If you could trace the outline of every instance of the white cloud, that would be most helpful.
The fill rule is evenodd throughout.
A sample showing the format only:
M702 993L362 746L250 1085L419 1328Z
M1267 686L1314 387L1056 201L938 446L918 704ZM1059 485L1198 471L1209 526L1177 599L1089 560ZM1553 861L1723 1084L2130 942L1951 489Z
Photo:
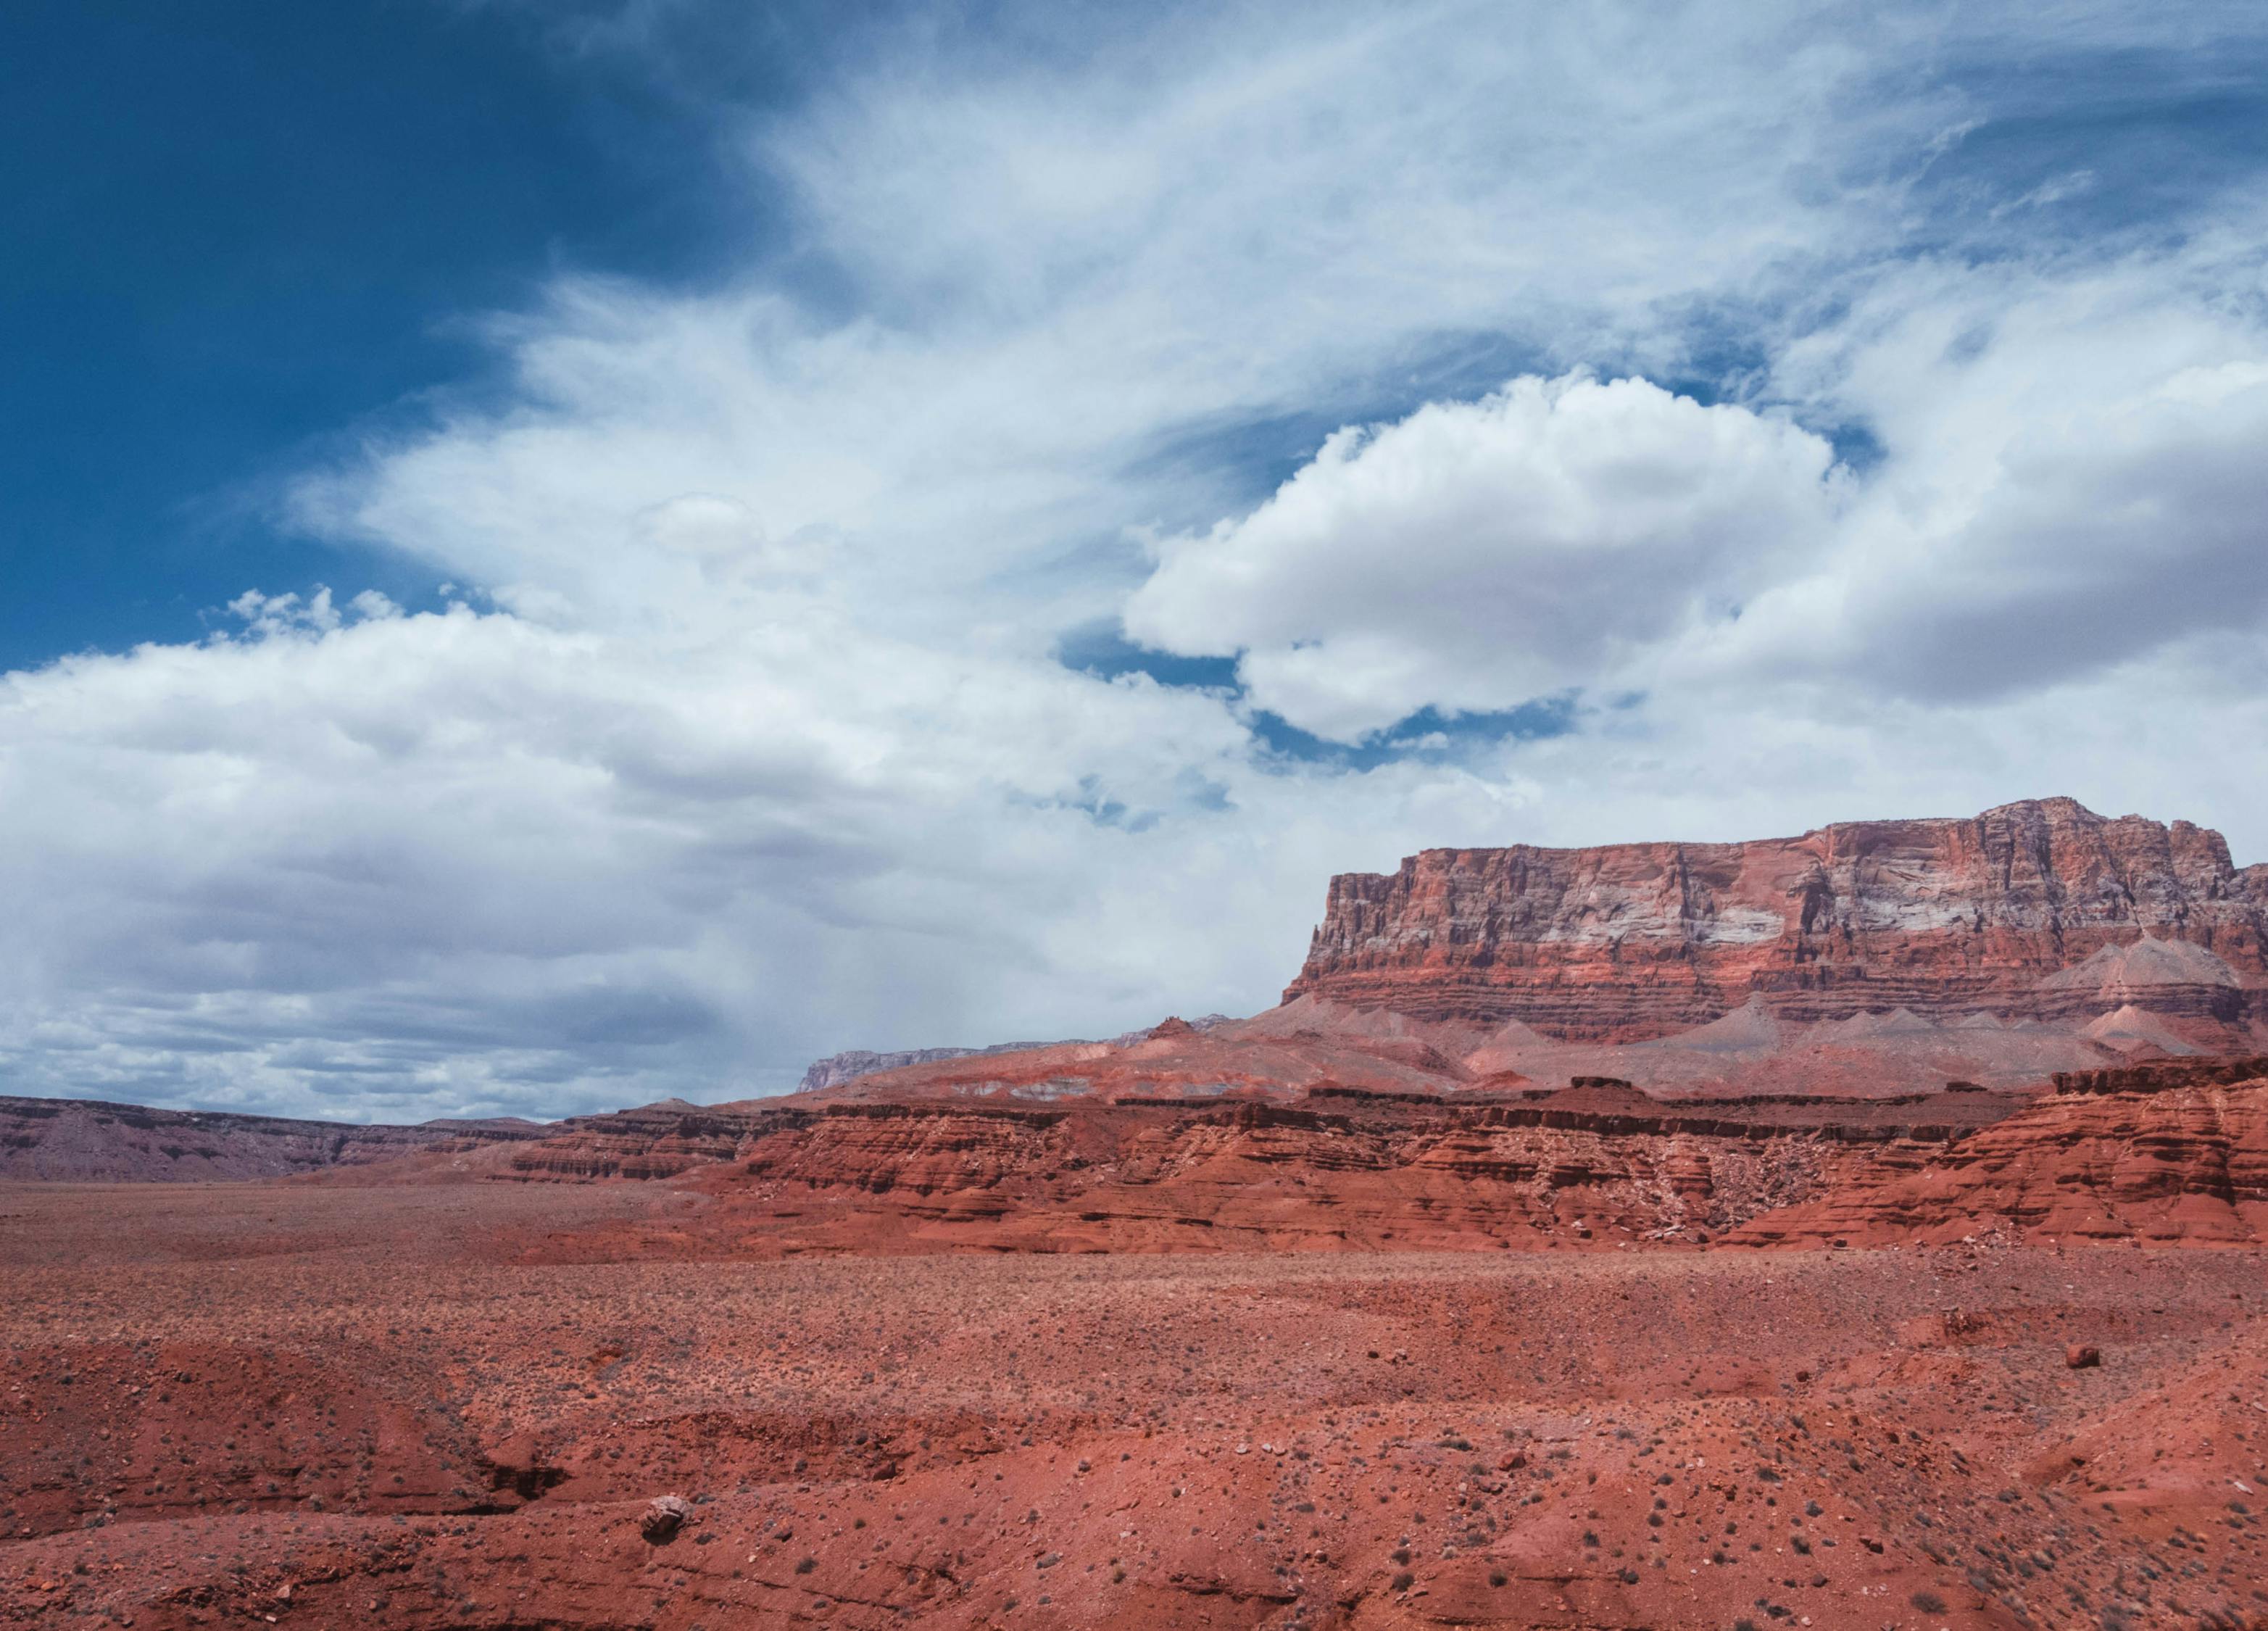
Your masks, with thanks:
M299 481L290 508L312 531L375 544L475 590L445 615L254 590L226 637L66 661L0 685L0 1065L18 1089L401 1117L494 1109L556 1111L784 1084L818 1051L1119 1030L1177 1007L1257 1007L1292 974L1330 871L1384 866L1420 845L1726 837L2051 792L2226 824L2242 860L2268 854L2263 736L2258 218L2217 199L2214 228L2097 251L2028 175L2013 211L1970 172L1932 198L1994 113L1977 61L2098 44L2210 54L2202 26L2074 9L2040 34L2017 9L1949 26L1935 11L1769 6L1548 10L1439 5L1181 14L1047 9L982 48L893 33L783 112L718 111L761 173L797 200L791 240L751 247L747 272L697 293L578 277L489 328L504 380ZM1250 705L1346 738L1416 710L1503 707L1559 688L1646 694L1548 742L1435 747L1357 777L1255 752ZM1248 701L1069 673L1052 656L1064 631L1124 611L1137 632L1186 652L1245 651ZM1827 439L1856 427L1881 454L1837 476ZM1668 382L1702 379L1726 403L1704 409ZM621 37L652 46L662 7Z
M1023 1000L1049 921L1110 887L1108 852L1145 846L1126 823L1188 805L1189 771L1234 751L1240 734L1214 702L1134 682L1108 686L1049 667L956 657L874 638L815 601L740 639L671 643L551 630L510 615L393 617L314 630L254 615L245 638L81 660L9 679L0 695L0 788L12 834L0 872L15 911L0 934L13 1021L0 1040L18 1083L255 1103L321 1054L336 1109L611 1101L659 1081L747 1088L887 1004L895 1024L957 1030L960 1000L1034 1023L1061 1022L1061 987ZM1153 927L1141 931L1141 997L1160 1003L1170 984ZM1122 968L1125 945L1081 960L1090 972ZM1123 807L1118 831L1096 825L1109 805Z
M2218 633L2257 636L2268 623L2268 328L2257 300L2234 299L2256 232L2074 269L1903 267L1883 275L1842 321L1785 349L1773 381L1786 412L1867 430L1881 450L1862 476L1836 468L1822 435L1738 405L1705 408L1643 381L1526 378L1478 402L1432 404L1391 426L1341 430L1274 495L1248 513L1153 543L1155 571L1125 607L1129 634L1166 652L1237 656L1253 702L1322 737L1354 742L1418 712L1500 711L1561 690L1610 693L1700 686L1735 710L1789 681L1830 682L1855 704L1893 694L1954 705L2049 688Z
M1446 712L1502 709L1564 689L1610 681L1637 651L1734 615L1744 600L1830 542L1839 489L1828 442L1790 424L1731 405L1706 407L1640 380L1522 379L1476 403L1430 405L1390 427L1337 432L1312 461L1248 517L1160 543L1158 571L1129 601L1125 626L1135 639L1183 654L1237 655L1254 703L1318 735L1351 742L1429 705Z
M1710 660L1771 672L1847 675L1852 683L1948 702L2039 688L2214 631L2259 631L2268 608L2268 329L2257 300L2233 301L2228 245L2208 241L2074 271L1923 269L1889 279L1845 326L1789 358L1786 377L1832 411L1864 414L1886 451L1831 551L1758 600Z

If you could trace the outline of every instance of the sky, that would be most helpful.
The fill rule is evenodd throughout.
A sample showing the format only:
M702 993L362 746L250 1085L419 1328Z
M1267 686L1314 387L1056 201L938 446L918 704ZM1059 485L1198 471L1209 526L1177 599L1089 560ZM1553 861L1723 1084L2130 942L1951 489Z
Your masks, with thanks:
M340 0L323 5L27 3L0 33L0 1091L360 1119L583 1111L777 1092L830 1052L1112 1034L1174 1014L1258 1011L1297 970L1329 878L1432 846L1733 839L2052 796L2221 829L2242 865L2268 848L2268 15L2255 4L1666 4L762 5L704 0Z

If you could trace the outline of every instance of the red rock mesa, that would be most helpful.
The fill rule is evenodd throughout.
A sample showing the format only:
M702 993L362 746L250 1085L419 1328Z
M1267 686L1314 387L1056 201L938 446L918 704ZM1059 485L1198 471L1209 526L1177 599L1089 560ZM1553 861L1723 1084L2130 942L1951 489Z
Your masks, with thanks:
M1972 818L1842 823L1793 838L1728 843L1424 851L1390 874L1336 876L1304 968L1285 993L1426 1018L1523 1023L1560 1038L1636 1041L1709 1022L1754 1001L1777 1018L1814 1022L1900 1007L1933 1017L1980 1011L2035 1019L2091 1018L2126 1006L2228 1024L2262 1014L2268 984L2268 865L2236 869L2220 834L2184 823L2103 817L2060 798L2006 805Z

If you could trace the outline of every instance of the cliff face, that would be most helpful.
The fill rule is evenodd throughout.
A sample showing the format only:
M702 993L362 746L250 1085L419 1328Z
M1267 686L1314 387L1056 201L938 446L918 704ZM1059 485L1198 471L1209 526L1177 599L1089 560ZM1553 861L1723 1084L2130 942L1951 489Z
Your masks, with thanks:
M1321 1086L1292 1099L1085 1098L1052 1107L939 1100L792 1100L725 1110L663 1103L616 1118L595 1118L484 1165L478 1177L571 1182L660 1177L711 1196L715 1209L671 1216L638 1250L715 1251L755 1258L817 1252L1177 1252L1235 1250L1470 1249L1698 1243L1766 1214L1918 1168L2019 1108L2012 1095L1950 1090L1862 1101L1785 1095L1733 1101L1656 1098L1611 1079L1587 1078L1572 1087L1456 1096Z
M357 1125L219 1112L179 1111L95 1101L0 1096L0 1179L83 1182L241 1181L380 1162L420 1150L454 1151L491 1143L538 1140L550 1129L521 1120L439 1121L414 1125Z
M1344 1089L1322 1089L1297 1103L1135 1100L1049 1110L941 1103L836 1103L814 1111L782 1107L742 1145L735 1160L689 1176L722 1203L699 1227L727 1235L747 1254L852 1251L1205 1251L1232 1250L1443 1249L1691 1242L1826 1192L1846 1175L1913 1167L2014 1108L2003 1095L1940 1093L1865 1105L1800 1099L1712 1103L1656 1100L1618 1083L1602 1082L1483 1104Z
M728 1159L763 1118L737 1104L703 1108L676 1098L610 1113L570 1118L548 1138L512 1149L494 1176L526 1179L653 1179L671 1177L695 1166Z
M976 1055L982 1050L961 1047L935 1047L889 1052L848 1050L813 1062L799 1084L798 1091L819 1091L865 1076L919 1065L946 1062Z
M2235 869L2220 834L2186 823L2102 817L2066 798L2001 806L1973 818L1844 823L1790 838L1727 844L1425 851L1391 874L1336 876L1303 970L1285 993L1435 1019L1524 1022L1560 1037L1631 1041L1712 1021L1756 998L1782 1018L1827 1019L1900 1007L1938 1015L1982 1011L2046 1019L2098 1014L2123 1005L2235 1023L2268 1007L2268 866Z
M1758 1219L1738 1237L1758 1244L1920 1241L1941 1244L1997 1230L2029 1237L2228 1244L2268 1241L2268 1058L2228 1061L2166 1061L2144 1067L2060 1075L2056 1089L2009 1118L1903 1170L1890 1162L1806 1205Z
M810 1092L839 1087L865 1077L917 1066L1049 1049L1091 1048L1098 1044L1082 1038L1051 1042L1026 1041L995 1044L979 1047L931 1047L890 1052L849 1050L812 1062L800 1081L798 1091ZM1172 1020L1182 1034L1204 1032L1232 1022L1227 1015L1214 1013L1192 1021ZM1108 1045L1123 1046L1146 1039L1152 1032L1144 1030L1123 1034L1108 1040Z

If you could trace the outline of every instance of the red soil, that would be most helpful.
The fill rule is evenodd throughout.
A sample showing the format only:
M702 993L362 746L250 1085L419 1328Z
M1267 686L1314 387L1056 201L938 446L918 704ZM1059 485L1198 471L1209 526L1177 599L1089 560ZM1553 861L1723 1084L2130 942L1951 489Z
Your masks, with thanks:
M793 1262L549 1260L549 1243L696 1223L722 1202L663 1185L25 1189L11 1192L6 1289L0 1615L125 1623L458 1626L1549 1626L1555 1627L2251 1625L2268 1623L2258 1490L2268 1458L2259 1254L2131 1250L1155 1257L844 1258ZM682 1495L692 1515L661 1545L640 1528L652 1499ZM2096 1369L2063 1363L2076 1342L2101 1348Z
M0 1618L114 1624L583 1627L764 1626L1827 1627L2268 1626L2268 1255L2251 1229L2174 1228L2192 1197L2257 1184L2267 1083L2242 1066L2197 1065L2070 1082L2029 1103L1975 1092L1888 1101L1659 1102L1609 1083L1558 1092L1127 1103L796 1103L767 1110L660 1105L533 1144L460 1150L264 1185L12 1186L0 1193ZM2038 1227L2032 1195L2083 1193L2099 1172L2121 1242ZM1949 1174L1963 1210L1929 1215L1909 1186ZM2143 1204L2124 1177L2136 1152L2171 1152ZM2202 1103L2218 1116L2228 1159L2200 1155Z

